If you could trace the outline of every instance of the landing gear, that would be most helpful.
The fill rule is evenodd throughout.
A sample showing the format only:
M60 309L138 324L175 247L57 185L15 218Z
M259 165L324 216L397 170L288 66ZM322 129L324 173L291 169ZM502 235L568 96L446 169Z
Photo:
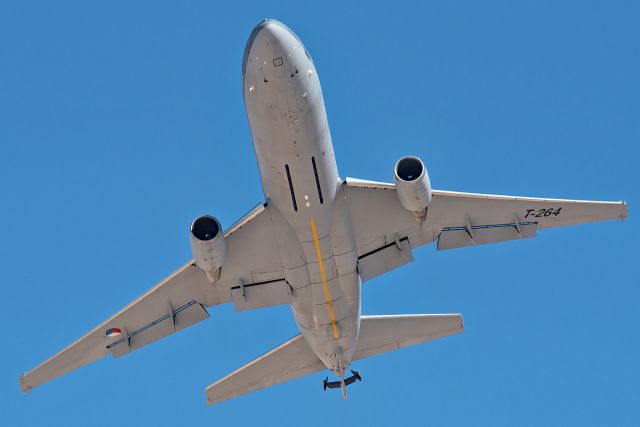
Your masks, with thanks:
M345 379L343 376L339 381L335 381L329 382L327 376L323 381L323 388L325 391L328 387L329 389L342 388L343 396L346 400L346 386L350 385L357 381L363 381L358 371L351 370L352 376Z

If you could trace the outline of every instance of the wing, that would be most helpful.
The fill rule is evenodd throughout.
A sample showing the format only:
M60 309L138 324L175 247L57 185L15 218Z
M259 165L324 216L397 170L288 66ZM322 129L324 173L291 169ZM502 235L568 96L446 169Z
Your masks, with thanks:
M627 218L627 202L609 202L535 198L503 196L439 191L434 194L434 205L428 214L432 215L432 222L440 231L438 241L438 250L518 239L528 237L535 237L537 230L556 227Z
M534 237L539 229L627 218L627 202L601 202L488 195L434 190L432 201L428 208L425 222L419 223L400 204L393 184L359 180L348 178L342 187L349 207L359 259L359 270L364 281L412 260L411 249L437 240L439 250Z
M209 317L204 307L235 301L237 310L289 303L288 285L275 279L282 276L279 257L275 242L270 236L271 220L267 206L259 205L225 233L227 244L227 254L220 281L212 285L203 272L190 261L167 278L135 300L84 336L36 368L20 377L21 390L26 391L98 359L110 353L115 357L120 357L168 335ZM262 277L266 274L273 278L262 286L253 282L255 277ZM245 284L252 290L243 296L235 288L242 290Z
M314 353L300 334L207 387L205 393L209 404L214 404L293 379L326 369L326 367ZM360 334L353 360L359 360L397 349L461 332L464 330L462 316L458 314L362 316Z

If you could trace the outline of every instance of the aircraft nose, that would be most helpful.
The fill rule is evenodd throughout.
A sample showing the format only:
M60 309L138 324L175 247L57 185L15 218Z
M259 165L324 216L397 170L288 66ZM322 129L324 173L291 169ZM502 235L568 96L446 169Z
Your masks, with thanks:
M255 55L258 51L262 57L269 53L276 58L286 45L295 37L291 31L283 24L277 20L269 19L265 19L256 26L251 33L247 42L245 49L243 60L242 74L245 76L247 64L251 55Z
M272 19L265 19L257 24L252 32L258 33L263 31L272 35L273 35L277 28L287 28L282 23L276 20Z

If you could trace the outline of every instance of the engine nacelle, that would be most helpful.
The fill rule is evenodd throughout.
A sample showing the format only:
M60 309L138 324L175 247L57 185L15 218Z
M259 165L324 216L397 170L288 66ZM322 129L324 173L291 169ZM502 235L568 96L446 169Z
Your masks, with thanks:
M225 236L219 221L215 218L208 215L204 215L195 219L191 225L190 230L190 241L195 264L205 272L208 278L212 283L220 278L220 270L223 265L226 252L226 243Z
M394 170L394 174L396 190L398 197L402 206L413 214L420 223L426 219L427 208L431 201L432 197L432 190L428 174L425 166L420 158L413 156L407 156L400 159L396 164Z

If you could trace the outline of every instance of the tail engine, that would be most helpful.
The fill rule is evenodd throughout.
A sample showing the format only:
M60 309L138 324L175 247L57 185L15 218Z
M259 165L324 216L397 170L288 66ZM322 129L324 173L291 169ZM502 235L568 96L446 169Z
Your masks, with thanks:
M425 166L420 158L413 156L407 156L400 159L396 164L394 170L395 185L398 197L402 206L413 214L419 222L423 222L426 218L427 208L431 201L432 195L432 190L428 174Z
M195 219L191 225L190 230L190 241L195 264L205 272L208 278L212 283L219 279L220 275L220 271L224 261L226 250L226 243L223 231L219 221L214 216L204 215Z

